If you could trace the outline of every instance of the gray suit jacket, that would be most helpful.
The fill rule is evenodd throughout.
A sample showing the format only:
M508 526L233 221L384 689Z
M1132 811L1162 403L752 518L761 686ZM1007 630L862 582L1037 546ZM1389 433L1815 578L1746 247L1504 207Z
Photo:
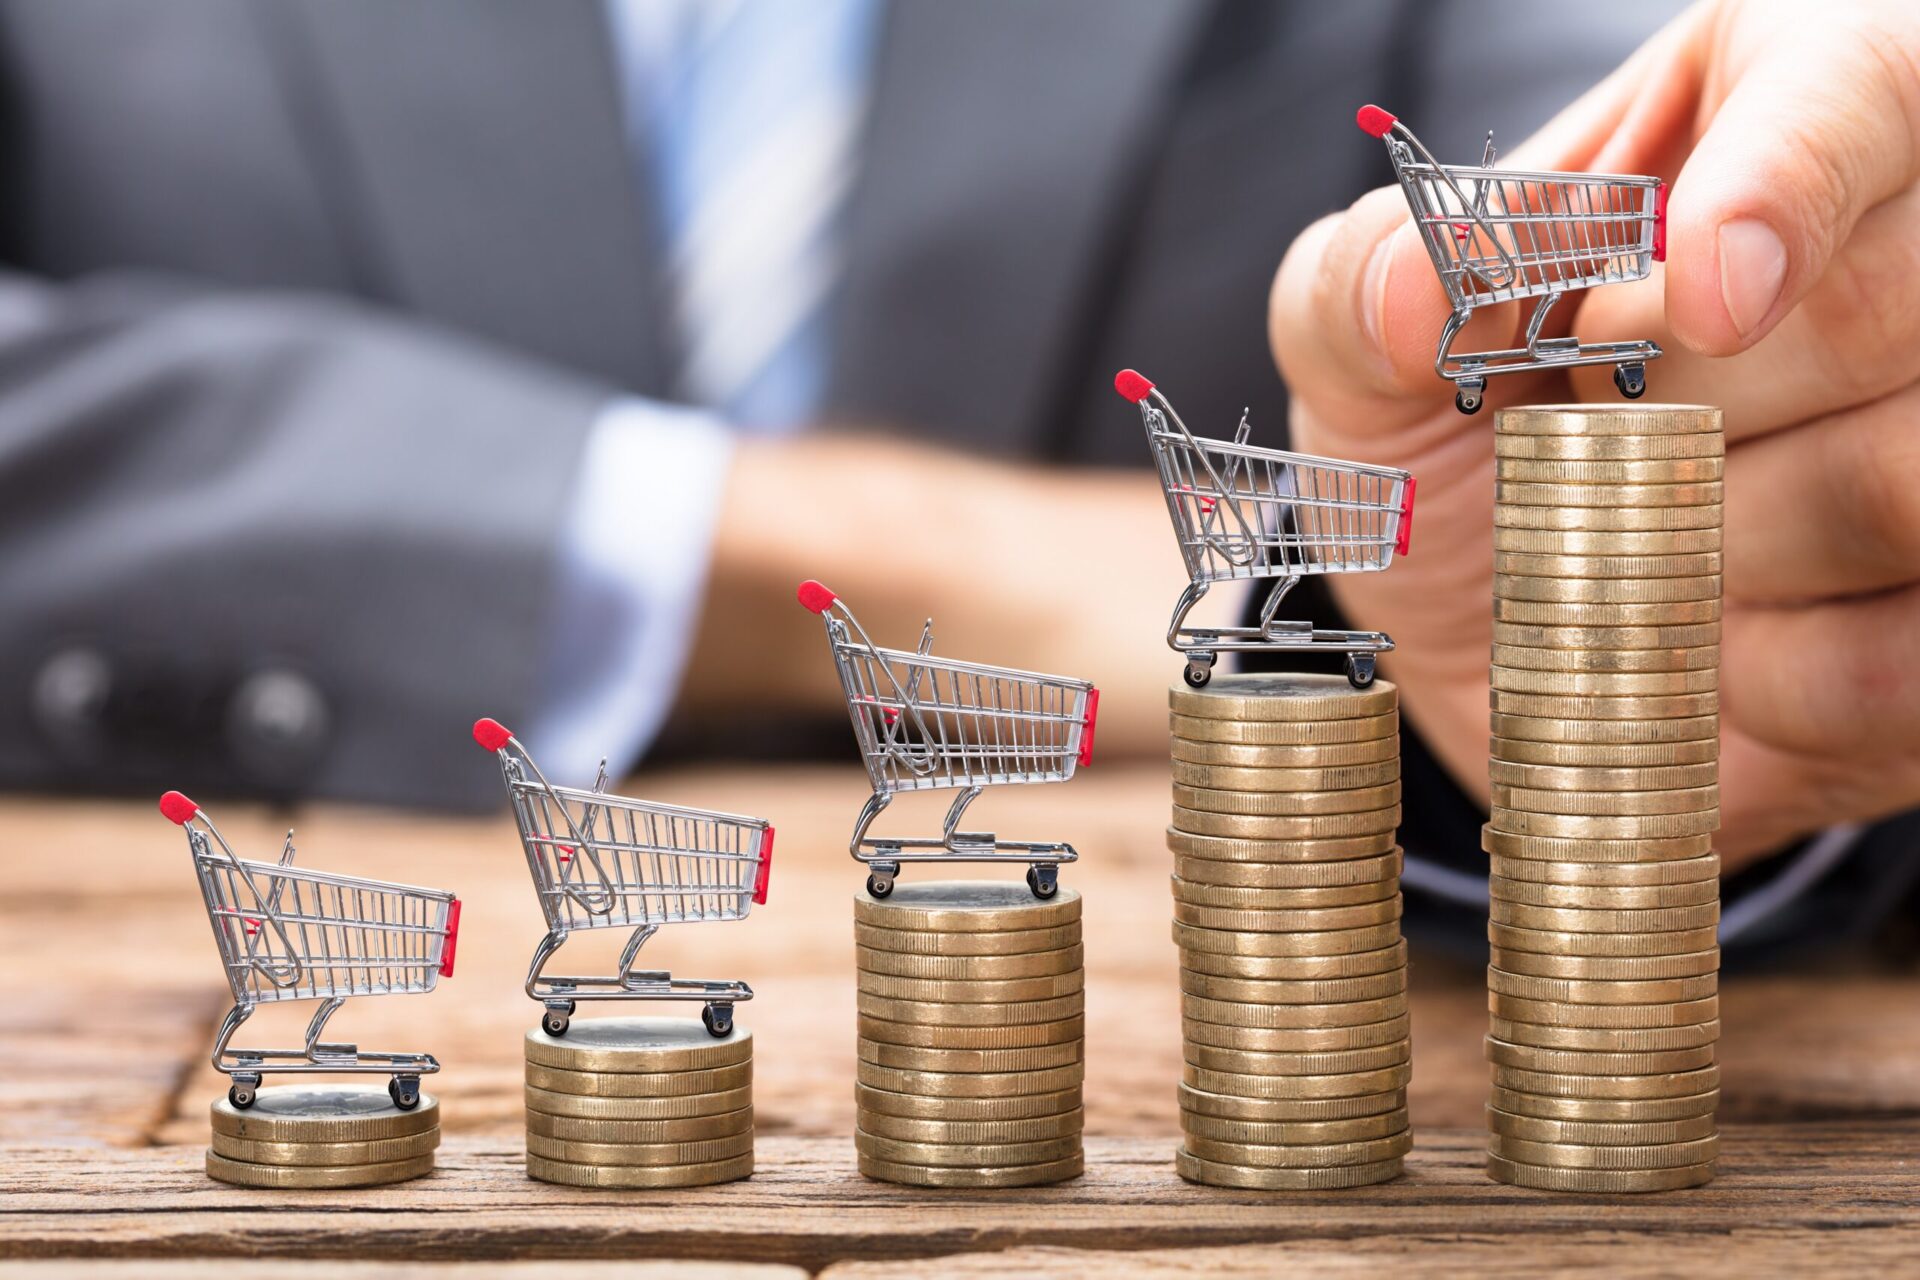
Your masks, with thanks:
M461 743L474 712L523 716L549 632L550 560L585 431L609 396L660 392L671 355L644 175L622 130L617 71L598 0L0 0L0 262L0 615L0 783L13 786L174 784L434 803L493 803L498 784ZM1355 106L1376 99L1406 114L1441 154L1475 154L1485 128L1515 142L1622 59L1674 6L1616 3L1568 17L1557 7L1441 0L1258 3L1253 0L914 0L893 5L883 27L825 415L1032 459L1143 463L1136 430L1103 389L1118 366L1149 366L1197 421L1223 421L1250 400L1271 432L1285 419L1264 336L1264 294L1289 239L1315 217L1389 179L1378 147L1352 127Z

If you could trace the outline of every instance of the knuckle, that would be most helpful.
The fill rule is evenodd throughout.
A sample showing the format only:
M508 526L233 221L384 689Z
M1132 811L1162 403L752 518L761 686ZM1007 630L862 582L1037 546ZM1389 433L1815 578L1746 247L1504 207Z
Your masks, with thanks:
M1853 512L1854 551L1865 560L1901 572L1920 567L1920 463L1920 442L1910 430L1869 429L1839 434L1846 444L1835 441L1841 465L1832 474L1840 483L1837 510ZM1904 414L1896 414L1895 426L1904 426Z

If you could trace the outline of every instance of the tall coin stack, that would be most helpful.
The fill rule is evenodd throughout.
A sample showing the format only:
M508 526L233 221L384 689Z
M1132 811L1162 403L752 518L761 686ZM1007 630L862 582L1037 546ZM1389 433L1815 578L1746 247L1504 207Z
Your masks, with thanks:
M1483 835L1491 872L1489 1175L1520 1186L1583 1192L1653 1191L1707 1183L1716 1157L1718 860L1711 848L1716 828L1723 440L1720 411L1711 408L1566 406L1507 409L1498 415L1490 820Z
M223 1097L211 1106L212 1142L204 1160L207 1174L216 1180L245 1187L295 1189L336 1189L385 1185L424 1176L433 1170L440 1136L438 1100L423 1091L415 1108L403 1111L394 1106L385 1088L287 1085L258 1088L254 1104L242 1110Z
M889 897L878 900L863 891L854 901L858 973L857 1153L860 1171L870 1178L909 1185L949 1187L1016 1187L1058 1182L1083 1173L1081 1088L1085 1066L1080 896L1064 887L1050 900L1035 899L1023 884L995 882L898 882Z
M527 1032L525 1046L527 1173L536 1180L585 1187L654 1188L702 1186L745 1178L754 1168L751 1033L737 1026L725 1038L713 1038L697 1019L607 1018L574 1021L564 1038L555 1038L538 1029Z
M1405 946L1400 934L1399 749L1396 687L1384 680L1358 690L1337 675L1224 675L1198 691L1177 686L1170 692L1174 807L1168 838L1173 857L1174 938L1180 949L1185 1066L1179 1091L1184 1142L1175 1159L1179 1173L1192 1182L1244 1188L1308 1190L1366 1185L1397 1177L1411 1142L1405 1091L1411 1072Z

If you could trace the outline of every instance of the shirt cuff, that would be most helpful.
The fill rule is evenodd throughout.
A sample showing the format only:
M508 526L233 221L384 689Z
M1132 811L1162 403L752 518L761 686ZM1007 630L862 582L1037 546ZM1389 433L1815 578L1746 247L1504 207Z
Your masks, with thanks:
M590 781L603 757L615 777L632 766L658 732L672 704L692 640L732 446L730 433L719 419L704 412L627 398L608 405L589 433L559 545L551 639L530 735L555 778Z

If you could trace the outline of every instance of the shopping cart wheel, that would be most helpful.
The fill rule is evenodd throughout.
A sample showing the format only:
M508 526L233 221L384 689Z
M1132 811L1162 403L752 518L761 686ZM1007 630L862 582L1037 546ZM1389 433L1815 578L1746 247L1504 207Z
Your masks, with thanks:
M548 1004L542 1019L542 1028L550 1036L557 1037L564 1036L570 1025L570 1017L577 1007L574 1001L567 1001L562 1004Z
M1211 670L1217 659L1211 654L1190 656L1183 674L1185 681L1190 687L1199 688L1208 684L1211 678Z
M237 1109L243 1110L252 1107L256 1100L256 1091L261 1082L261 1076L250 1074L238 1074L233 1076L228 1095L229 1102Z
M1037 899L1048 899L1054 897L1058 892L1058 867L1050 864L1030 866L1026 873L1026 880L1030 890Z
M1371 653L1348 653L1345 658L1345 672L1350 684L1356 688L1365 688L1374 682L1376 671L1376 656Z
M702 1021L710 1035L719 1038L728 1036L733 1028L733 1009L730 1004L718 1003L708 1003L702 1009Z
M390 1078L388 1088L389 1095L395 1107L403 1111L409 1111L418 1106L420 1099L420 1077L408 1075L397 1075Z
M1626 399L1640 399L1646 393L1646 369L1644 363L1631 363L1614 367L1613 379L1617 389Z
M869 875L866 885L868 893L875 898L884 899L892 894L894 886L894 880L891 874L874 873Z
M1464 379L1457 383L1455 402L1457 410L1463 414L1471 415L1478 412L1484 403L1485 379Z

